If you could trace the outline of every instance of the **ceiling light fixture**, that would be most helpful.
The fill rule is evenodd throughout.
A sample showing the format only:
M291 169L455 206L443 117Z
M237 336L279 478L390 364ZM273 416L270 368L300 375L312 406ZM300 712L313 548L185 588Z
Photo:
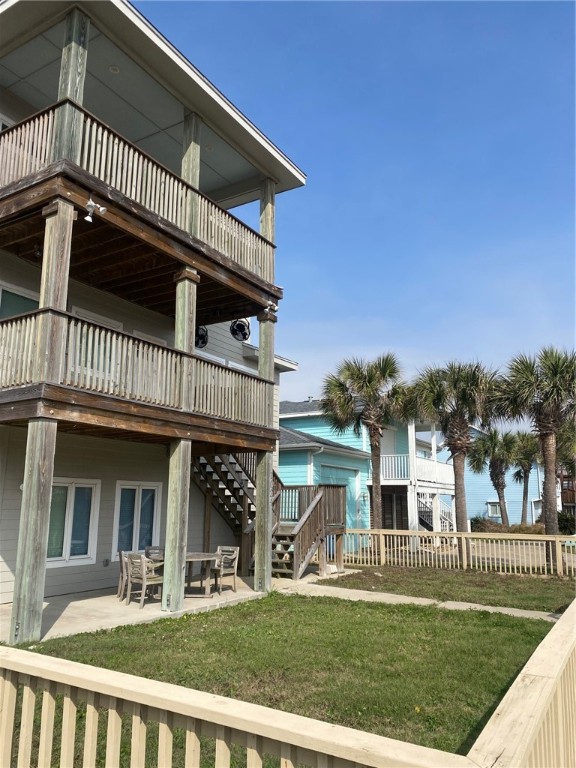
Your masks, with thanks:
M110 65L109 68L109 72L112 74L116 75L120 73L120 68L116 65Z

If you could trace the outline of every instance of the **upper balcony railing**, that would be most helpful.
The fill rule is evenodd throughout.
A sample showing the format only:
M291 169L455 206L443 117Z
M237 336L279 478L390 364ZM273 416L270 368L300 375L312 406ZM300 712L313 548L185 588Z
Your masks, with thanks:
M56 310L44 309L0 322L0 389L15 387L47 381L77 389L121 398L129 401L188 411L198 414L260 426L268 426L266 406L273 383L254 376L116 331L77 318ZM52 377L46 375L46 353L40 354L41 322L47 322L47 328L63 346L62 364ZM188 396L183 383L188 372L193 383Z
M140 205L184 231L193 235L237 264L269 282L274 283L274 246L270 242L149 156L75 103L63 101L0 133L0 188L37 172L61 159L71 159L85 171ZM74 135L72 140L62 135L65 131Z
M416 457L416 479L420 481L438 483L445 485L454 485L453 465L420 457ZM409 454L381 455L381 481L410 480Z

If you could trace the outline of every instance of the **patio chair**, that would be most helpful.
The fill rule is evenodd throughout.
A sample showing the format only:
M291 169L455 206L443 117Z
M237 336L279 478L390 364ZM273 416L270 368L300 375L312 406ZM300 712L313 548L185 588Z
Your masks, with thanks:
M236 592L236 575L240 548L236 546L219 546L216 551L217 557L216 563L210 567L210 575L214 574L215 584L218 588L219 594L222 594L222 582L225 575L233 575L233 591Z
M118 585L117 596L119 600L123 600L125 596L125 592L127 584L127 552L123 551L119 551L119 578Z
M127 556L127 586L126 605L130 604L132 590L134 585L140 585L140 590L135 589L141 593L140 604L140 608L143 608L145 596L150 589L163 584L163 575L158 573L159 564L141 554L129 554Z

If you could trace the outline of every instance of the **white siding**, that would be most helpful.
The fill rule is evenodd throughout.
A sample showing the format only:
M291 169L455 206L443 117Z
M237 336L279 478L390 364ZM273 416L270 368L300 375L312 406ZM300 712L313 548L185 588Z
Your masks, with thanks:
M0 88L0 114L8 118L15 123L23 120L37 111L24 101L18 97L2 88Z
M112 542L116 483L120 480L162 483L162 501L160 523L160 544L164 544L168 474L168 461L165 447L144 445L132 442L58 434L55 462L55 476L101 480L101 488L96 565L78 565L47 569L45 593L46 597L62 594L114 587L118 579L118 563L113 561ZM0 432L0 585L0 602L11 602L12 598L17 546L25 449L27 432L25 428L1 427ZM198 551L203 549L204 496L193 482L190 493L190 510L188 528L188 549ZM211 526L211 550L221 544L234 544L234 536L222 518L214 511Z

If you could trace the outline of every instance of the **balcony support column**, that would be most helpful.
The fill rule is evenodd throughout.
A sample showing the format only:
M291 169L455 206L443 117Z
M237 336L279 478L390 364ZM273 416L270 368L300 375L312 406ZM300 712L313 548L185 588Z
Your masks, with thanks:
M53 420L31 419L28 424L19 530L9 642L13 644L40 640L45 581L51 499L57 429L57 422Z
M87 63L87 56L90 25L90 19L75 7L66 17L66 27L64 43L62 52L58 93L58 100L70 99L78 104L82 104ZM78 163L81 143L81 114L70 104L65 104L57 110L55 129L55 155L54 160L67 159Z
M162 610L173 612L183 609L184 595L191 464L192 443L189 438L171 441L170 448L165 550L164 582L162 592ZM176 275L175 347L187 353L193 352L195 340L196 302L196 289L199 278L195 270L186 268ZM181 408L186 411L192 410L193 392L193 372L192 359L185 356L182 360L181 389Z
M73 224L77 216L73 206L69 202L58 199L44 208L43 213L46 219L39 303L39 309L48 307L65 312L67 304L71 245ZM38 321L37 351L37 376L40 381L59 382L65 353L66 337L66 318L55 315L41 314Z
M271 548L272 526L272 503L274 454L270 452L257 451L256 479L255 551L254 586L257 591L269 592L271 588ZM277 320L275 311L271 307L258 315L259 325L259 360L258 373L260 377L269 381L274 381L274 327ZM273 390L269 388L267 395L268 399L266 405L269 427L274 423L274 401Z
M262 183L260 193L260 234L272 243L275 243L275 190L276 184L271 178L265 178Z
M417 492L418 488L416 466L416 436L414 419L408 423L408 453L409 475L409 481L407 493L408 526L409 530L418 530L418 515Z
M441 531L440 506L440 501L439 494L433 492L431 505L432 507L432 515L433 531Z
M200 134L202 121L199 115L186 109L184 116L183 131L183 153L181 167L181 173L182 179L192 186L195 190L199 190L200 178L200 159L201 153ZM193 192L190 194L188 230L191 235L198 235L199 199L197 193Z

